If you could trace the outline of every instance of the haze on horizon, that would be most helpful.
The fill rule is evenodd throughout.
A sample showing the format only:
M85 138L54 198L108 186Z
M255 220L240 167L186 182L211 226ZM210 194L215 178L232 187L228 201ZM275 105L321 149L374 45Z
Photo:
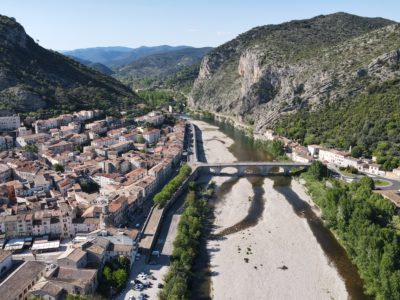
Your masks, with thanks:
M41 45L47 48L58 50L70 50L80 48L111 46L139 47L144 45L153 46L166 44L171 45L188 45L198 47L217 46L256 26L271 24L277 24L295 19L303 19L323 14L327 14L341 11L367 17L380 17L400 21L400 2L396 0L375 1L371 0L341 0L331 1L311 0L299 2L294 0L270 1L251 0L243 1L236 0L198 1L171 0L167 2L160 0L135 0L131 1L121 0L62 0L58 1L48 0L1 0L0 14L16 18L18 22L22 24L29 35L38 40Z

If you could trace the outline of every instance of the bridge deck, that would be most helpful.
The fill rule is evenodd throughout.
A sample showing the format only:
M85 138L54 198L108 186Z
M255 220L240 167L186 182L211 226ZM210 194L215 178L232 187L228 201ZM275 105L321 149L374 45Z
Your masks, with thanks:
M312 165L309 163L287 162L283 161L279 162L249 161L248 162L244 161L238 161L240 162L219 163L196 163L195 166L200 167L226 167L247 166L258 166L285 167L304 167Z

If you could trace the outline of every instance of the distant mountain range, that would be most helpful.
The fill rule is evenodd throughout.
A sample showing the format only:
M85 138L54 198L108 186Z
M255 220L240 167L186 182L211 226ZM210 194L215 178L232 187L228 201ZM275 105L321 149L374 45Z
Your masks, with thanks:
M63 112L84 109L96 108L101 109L121 109L139 101L139 97L129 88L112 78L85 66L80 63L54 51L47 50L41 47L30 37L26 33L23 27L13 19L0 14L0 108L16 112L29 112L41 109L51 110L55 112Z
M188 48L151 55L140 58L129 64L114 69L114 76L127 84L132 84L134 88L144 88L154 86L154 85L161 86L165 85L168 81L175 77L177 73L182 71L187 68L198 71L198 67L202 59L213 48L207 47L203 48ZM190 86L192 85L197 74L190 82ZM184 71L183 74L187 74Z
M73 51L62 51L62 53L88 66L108 75L112 75L124 83L136 89L140 88L165 87L163 88L183 89L188 92L197 76L200 62L204 56L214 48L209 47L197 48L186 46L175 46L161 45L163 46L133 48L121 47L102 47L72 50Z
M82 60L89 61L93 63L100 63L110 68L118 67L119 66L129 64L136 60L149 55L168 52L188 48L192 48L188 46L176 46L163 45L159 46L150 47L144 46L136 48L120 47L99 47L78 49L69 51L59 51L65 55Z

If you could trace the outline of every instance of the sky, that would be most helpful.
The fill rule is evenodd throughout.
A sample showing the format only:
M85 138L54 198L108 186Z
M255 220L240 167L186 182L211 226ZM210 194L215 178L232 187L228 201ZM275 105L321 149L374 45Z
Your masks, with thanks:
M400 0L245 0L241 1L237 0L0 0L0 14L16 18L24 27L28 34L36 40L44 47L56 50L70 50L80 48L104 46L124 46L131 47L164 45L188 45L197 47L210 46L217 46L256 26L271 24L276 24L291 20L308 18L318 15L341 11L369 17L383 17L400 22Z

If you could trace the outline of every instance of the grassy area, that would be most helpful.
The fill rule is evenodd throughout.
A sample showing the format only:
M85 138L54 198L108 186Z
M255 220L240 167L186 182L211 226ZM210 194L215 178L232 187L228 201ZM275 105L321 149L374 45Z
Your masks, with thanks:
M389 186L391 183L388 181L380 179L376 179L378 180L374 180L375 184L376 187L380 187Z
M346 170L341 170L340 172L343 176L351 178L356 178L357 174L354 174Z

